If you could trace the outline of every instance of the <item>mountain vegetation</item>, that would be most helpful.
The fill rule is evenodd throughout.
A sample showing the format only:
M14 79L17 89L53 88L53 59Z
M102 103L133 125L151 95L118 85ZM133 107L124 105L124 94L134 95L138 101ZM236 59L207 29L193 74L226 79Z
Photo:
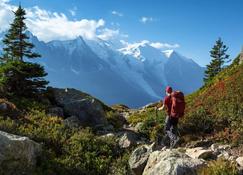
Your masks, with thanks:
M48 83L44 78L47 74L44 69L41 65L35 63L27 62L26 59L28 59L40 57L40 55L32 51L34 45L28 41L29 38L26 33L27 28L24 21L26 13L24 9L20 6L14 13L15 17L13 23L11 23L10 28L5 36L3 40L4 46L0 64L1 64L0 71L0 85L1 93L0 91L2 97L29 97L37 95L43 91Z
M220 72L221 72L224 67L225 63L227 63L231 60L229 60L229 55L225 53L228 49L229 48L225 45L224 44L220 37L216 42L211 51L210 50L210 55L212 59L212 60L208 66L207 64L207 69L206 67L204 82L210 81L210 80Z
M159 112L155 110L156 103L148 105L140 109L130 109L124 105L108 106L92 96L73 89L46 88L47 82L44 78L46 74L44 68L36 63L26 61L31 58L36 58L41 55L31 51L35 46L28 41L28 37L25 35L26 27L24 23L25 12L20 5L15 13L15 18L4 40L5 45L0 67L0 88L1 92L0 105L0 138L4 141L0 144L5 150L9 150L9 145L6 149L2 144L6 143L6 135L1 131L27 137L42 147L41 155L37 156L35 167L25 172L25 167L20 168L17 174L56 175L96 175L113 174L117 175L132 174L129 162L132 151L140 144L156 142L163 136L164 121L166 116L165 112ZM242 147L243 141L243 64L240 64L240 56L236 58L230 66L223 68L222 66L228 57L225 53L228 49L219 38L210 54L215 58L208 70L216 65L219 67L211 69L218 72L207 72L207 83L197 91L186 96L186 109L185 116L180 120L179 131L181 138L180 145L182 149L187 145L195 141L206 139L212 142L226 143L235 148ZM199 169L197 174L224 174L229 175L238 173L236 165L225 160L210 160L207 166ZM5 159L1 158L10 155L1 154L0 173L9 174L6 168L14 169L19 160ZM177 152L172 155L179 156L183 154ZM15 143L22 139L13 138ZM31 153L36 151L26 149ZM168 155L156 155L160 157ZM147 167L147 171L152 170Z

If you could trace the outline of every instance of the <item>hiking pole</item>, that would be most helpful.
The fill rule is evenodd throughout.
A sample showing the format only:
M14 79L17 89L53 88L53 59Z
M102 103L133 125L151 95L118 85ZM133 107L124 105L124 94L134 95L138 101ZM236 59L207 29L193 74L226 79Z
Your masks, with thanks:
M155 112L156 120L155 118L156 128L158 125L158 130L156 134L156 144L158 147L160 140L160 138L159 131L160 133L159 129L159 125L158 112L158 108L157 106Z

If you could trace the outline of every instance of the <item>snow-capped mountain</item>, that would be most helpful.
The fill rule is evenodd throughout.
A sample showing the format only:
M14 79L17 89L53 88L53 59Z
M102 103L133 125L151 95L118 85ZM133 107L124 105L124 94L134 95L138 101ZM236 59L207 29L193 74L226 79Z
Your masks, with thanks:
M198 88L202 85L203 75L204 69L191 60L172 50L162 51L153 47L146 41L140 43L130 44L125 44L121 42L104 41L100 39L93 40L89 40L79 37L73 40L63 41L53 41L46 43L38 40L38 38L29 33L31 41L34 43L36 51L42 55L41 59L36 60L45 66L51 86L62 87L70 87L79 89L99 98L109 104L121 103L133 107L138 107L161 99L164 95L164 90L165 86L170 85L176 89L179 89L186 93L190 93Z

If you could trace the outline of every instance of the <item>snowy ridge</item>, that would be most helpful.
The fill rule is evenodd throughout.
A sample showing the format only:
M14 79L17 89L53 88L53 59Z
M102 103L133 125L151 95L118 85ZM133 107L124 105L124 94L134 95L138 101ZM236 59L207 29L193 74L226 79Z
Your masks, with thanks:
M131 44L123 41L115 40L105 41L98 38L92 40L84 39L80 36L73 40L61 41L51 41L47 43L40 41L36 37L29 33L31 40L36 47L35 50L42 55L42 59L35 59L45 67L48 73L48 78L51 86L62 87L70 87L79 89L99 98L108 104L121 103L125 104L131 107L139 107L151 102L158 101L163 97L165 86L169 85L176 89L181 90L187 94L195 90L201 86L203 81L203 75L204 69L191 60L181 55L173 50L169 50L163 51L152 46L150 42L145 40L140 42Z

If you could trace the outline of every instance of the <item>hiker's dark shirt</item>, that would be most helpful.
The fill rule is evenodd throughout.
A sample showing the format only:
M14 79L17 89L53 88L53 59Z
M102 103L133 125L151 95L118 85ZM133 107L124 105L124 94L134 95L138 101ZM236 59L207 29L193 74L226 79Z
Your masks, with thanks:
M167 96L164 98L164 102L163 102L166 108L167 113L170 117L171 111L172 101L171 100L171 96Z

